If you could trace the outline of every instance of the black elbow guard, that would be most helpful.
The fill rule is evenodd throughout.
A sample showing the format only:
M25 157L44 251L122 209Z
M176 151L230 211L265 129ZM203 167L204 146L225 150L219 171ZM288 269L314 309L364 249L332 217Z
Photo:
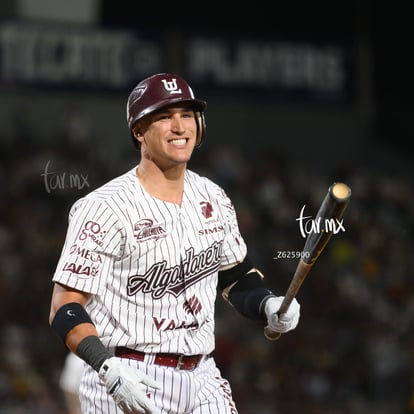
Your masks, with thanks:
M243 262L230 269L223 271L219 273L219 287L223 292L223 297L233 305L237 311L246 317L255 320L266 320L265 315L262 314L261 305L263 299L274 294L263 284L263 275L256 269L252 265L247 257Z
M250 319L257 320L266 320L265 315L262 314L261 304L265 298L273 294L269 289L264 286L261 275L256 271L255 271L245 275L233 286L229 293L229 301L242 315Z

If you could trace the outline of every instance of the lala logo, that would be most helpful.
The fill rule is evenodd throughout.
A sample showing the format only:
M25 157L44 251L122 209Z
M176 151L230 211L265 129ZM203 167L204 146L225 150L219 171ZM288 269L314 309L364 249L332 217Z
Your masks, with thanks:
M164 83L164 88L172 94L181 94L182 92L182 90L177 88L177 83L175 78L174 78L170 81L165 80L167 79L162 79L163 85Z

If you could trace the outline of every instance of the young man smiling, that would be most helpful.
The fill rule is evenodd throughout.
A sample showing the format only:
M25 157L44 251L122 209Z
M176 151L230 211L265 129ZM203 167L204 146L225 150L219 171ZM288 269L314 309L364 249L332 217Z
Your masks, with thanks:
M284 297L274 295L265 285L263 276L250 261L245 241L240 233L235 210L231 201L221 187L187 168L194 149L201 145L206 127L204 114L206 102L196 99L191 88L183 78L175 74L159 73L143 80L132 90L127 103L127 120L133 143L141 154L137 166L80 199L72 206L65 243L53 278L54 288L51 301L50 324L66 346L88 364L80 386L82 413L154 413L235 414L237 410L228 381L222 376L212 356L215 346L215 302L218 288L226 301L247 318L260 321L272 332L284 333L297 327L301 308L295 298L286 314L277 314Z

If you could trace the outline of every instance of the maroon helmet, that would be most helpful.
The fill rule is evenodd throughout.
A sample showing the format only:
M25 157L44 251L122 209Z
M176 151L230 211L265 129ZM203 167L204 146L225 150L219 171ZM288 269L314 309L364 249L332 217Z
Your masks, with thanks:
M139 147L139 144L133 135L132 130L136 122L145 116L163 107L176 103L190 103L196 113L197 125L198 130L197 135L196 146L200 145L203 138L205 127L205 121L203 112L207 105L205 101L195 99L192 89L184 79L175 74L159 73L142 80L133 90L129 96L127 103L127 122L132 135L133 141L135 146Z

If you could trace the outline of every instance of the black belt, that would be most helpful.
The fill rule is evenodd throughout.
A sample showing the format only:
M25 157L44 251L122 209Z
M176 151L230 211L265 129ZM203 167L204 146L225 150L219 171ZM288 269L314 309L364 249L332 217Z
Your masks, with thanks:
M158 365L172 367L176 369L185 370L192 370L196 368L201 361L206 355L184 355L180 354L160 353L156 353L154 359L154 363ZM117 347L115 350L115 356L123 358L127 358L136 360L140 361L144 361L146 354L142 352L124 347Z

